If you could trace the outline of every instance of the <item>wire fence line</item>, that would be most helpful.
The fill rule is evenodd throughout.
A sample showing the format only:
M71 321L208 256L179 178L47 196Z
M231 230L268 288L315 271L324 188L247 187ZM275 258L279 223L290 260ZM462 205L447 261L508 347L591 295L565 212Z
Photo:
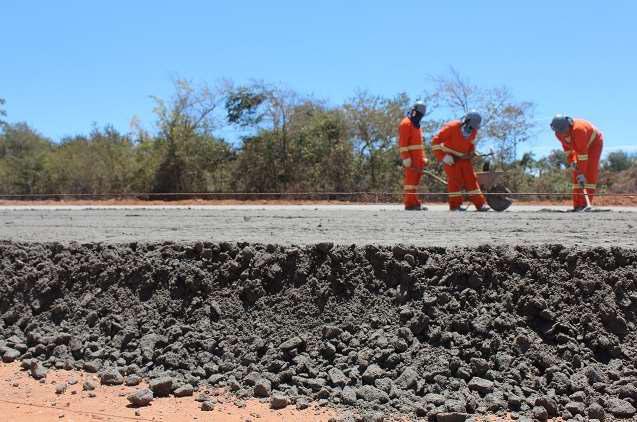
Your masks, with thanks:
M149 198L174 197L209 198L223 198L252 197L256 198L271 197L340 197L353 196L376 197L401 196L405 192L375 191L354 191L352 192L262 192L258 193L248 192L173 192L160 193L152 192L128 193L44 193L22 194L0 194L0 199L45 199L68 198L136 198L140 199ZM482 192L483 195L522 197L527 196L552 197L570 197L573 193L567 192ZM610 193L595 193L595 197L637 197L637 192L630 192ZM422 191L415 194L425 196L449 196L447 192Z

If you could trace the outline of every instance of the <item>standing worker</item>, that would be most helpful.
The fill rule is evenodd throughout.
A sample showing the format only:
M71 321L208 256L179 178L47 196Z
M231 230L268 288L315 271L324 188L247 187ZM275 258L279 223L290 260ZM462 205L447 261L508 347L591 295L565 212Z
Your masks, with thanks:
M551 127L567 155L567 160L573 171L573 211L577 212L587 210L592 202L599 174L599 167L603 144L603 134L591 123L583 119L573 118L562 115L556 115L551 122ZM585 196L588 196L588 204Z
M448 194L449 207L451 211L467 211L462 207L463 199L462 188L466 190L477 211L490 211L489 207L485 205L485 199L480 189L472 164L471 159L475 152L475 141L482 119L479 113L473 111L468 113L460 120L455 120L447 123L432 140L432 151L437 160L444 164L444 170L447 176Z
M413 106L408 116L401 121L399 127L399 145L400 157L403 167L403 172L404 204L405 210L411 211L418 210L427 210L422 205L416 194L427 160L424 153L423 136L420 126L420 122L426 113L426 105L422 102L418 101Z

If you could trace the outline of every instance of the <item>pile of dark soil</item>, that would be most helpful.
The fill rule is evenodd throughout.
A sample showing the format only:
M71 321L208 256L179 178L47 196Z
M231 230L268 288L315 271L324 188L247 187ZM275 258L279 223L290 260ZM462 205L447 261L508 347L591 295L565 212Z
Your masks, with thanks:
M154 380L155 394L169 394L184 386L221 385L241 396L274 397L272 405L306 404L308 398L362 412L399 413L442 421L464 420L472 415L512 412L541 420L555 415L584 420L634 417L637 400L637 251L620 249L570 249L557 245L537 247L460 249L319 245L304 247L199 242L191 244L24 244L0 242L0 353L5 361L19 359L39 377L49 368L77 368L102 374L102 381L118 384L134 375Z

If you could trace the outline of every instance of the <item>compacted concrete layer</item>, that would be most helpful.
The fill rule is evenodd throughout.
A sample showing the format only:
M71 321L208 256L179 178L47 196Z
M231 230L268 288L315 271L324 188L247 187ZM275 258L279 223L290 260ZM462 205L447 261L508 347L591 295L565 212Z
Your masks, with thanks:
M607 212L579 213L566 213L566 207L515 206L505 213L448 213L443 205L433 206L429 212L405 212L398 206L207 206L146 208L142 207L38 207L34 208L0 207L0 240L39 242L57 241L65 242L194 241L237 241L303 245L327 241L339 244L413 244L419 246L434 246L523 245L557 243L567 246L618 246L632 248L637 247L637 213L634 208L614 208Z

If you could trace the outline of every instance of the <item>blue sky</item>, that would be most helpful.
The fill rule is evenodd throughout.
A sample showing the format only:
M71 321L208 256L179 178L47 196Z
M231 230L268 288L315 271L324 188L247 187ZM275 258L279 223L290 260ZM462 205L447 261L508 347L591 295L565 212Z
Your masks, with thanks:
M403 91L415 96L428 87L428 75L445 73L451 65L481 87L507 85L518 99L536 102L539 130L536 140L522 147L541 155L558 146L547 127L551 115L560 111L591 120L605 133L606 150L619 149L637 151L635 115L637 92L637 1L608 1L576 0L517 2L500 0L387 2L350 0L288 1L191 1L52 1L3 0L0 12L0 97L5 97L9 121L25 121L55 140L109 123L126 132L132 117L136 114L147 128L153 124L151 95L170 96L173 78L180 77L213 83L224 77L242 83L254 78L283 83L294 89L339 104L359 88L387 96Z

